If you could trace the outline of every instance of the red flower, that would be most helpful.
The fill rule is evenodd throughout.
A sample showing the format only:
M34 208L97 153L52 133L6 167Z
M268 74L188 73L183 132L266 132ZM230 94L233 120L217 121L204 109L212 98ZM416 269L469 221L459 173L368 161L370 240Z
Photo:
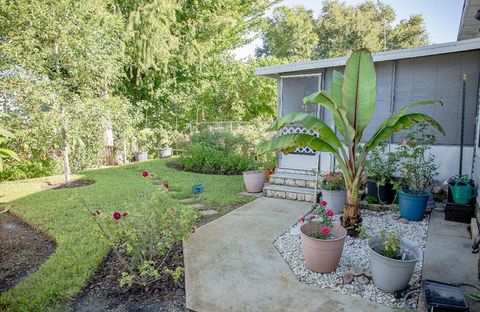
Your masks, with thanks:
M127 214L129 213L125 212L123 214L122 212L122 217L125 217L129 215Z
M316 219L316 216L310 216L309 219L312 220Z
M146 171L142 171L144 172L142 173L143 177L146 177L150 174Z
M306 221L305 220L304 216L301 216L300 220L302 223Z
M121 212L116 212L114 213L113 214L113 218L116 220L118 220L123 216L119 213Z
M324 235L325 233L325 235L330 233L330 228L327 226L323 226L321 230Z
M334 214L332 210L327 210L326 214L328 215L326 216L333 217Z
M321 202L321 205L324 207L326 207L328 203L324 200Z

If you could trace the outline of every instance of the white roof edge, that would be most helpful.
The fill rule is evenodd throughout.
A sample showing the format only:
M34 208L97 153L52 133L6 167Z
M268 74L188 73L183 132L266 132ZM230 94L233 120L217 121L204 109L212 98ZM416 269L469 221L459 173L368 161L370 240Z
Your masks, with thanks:
M466 40L438 44L406 49L387 51L374 53L372 54L374 62L404 59L451 53L480 49L480 38L475 38ZM346 65L347 57L339 57L334 58L303 62L293 63L273 66L261 67L255 69L255 75L260 76L275 76L284 73L334 67Z

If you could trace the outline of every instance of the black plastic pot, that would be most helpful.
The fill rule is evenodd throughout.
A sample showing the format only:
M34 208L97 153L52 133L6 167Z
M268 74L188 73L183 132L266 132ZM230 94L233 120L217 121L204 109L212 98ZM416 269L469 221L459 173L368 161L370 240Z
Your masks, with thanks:
M396 192L393 188L393 184L387 183L383 186L378 187L377 182L377 181L369 179L368 181L367 179L367 195L374 197L381 202L385 204L392 204L395 198Z

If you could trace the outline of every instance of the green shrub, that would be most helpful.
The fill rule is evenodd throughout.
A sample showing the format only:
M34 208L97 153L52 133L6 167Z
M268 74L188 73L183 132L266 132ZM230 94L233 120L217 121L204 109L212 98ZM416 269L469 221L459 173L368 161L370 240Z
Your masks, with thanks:
M11 180L20 180L32 178L37 178L45 176L48 176L60 173L62 169L59 163L54 160L23 160L10 162L4 164L4 171L0 173L0 181Z
M194 144L200 143L217 150L222 151L229 153L245 153L248 151L253 149L254 145L250 142L241 134L236 135L231 133L227 131L200 131L200 132L193 134L191 138L191 143Z
M255 163L253 157L246 155L233 153L226 151L216 149L203 143L195 143L190 146L185 154L180 159L181 164L185 170L199 173L216 174L224 174L229 175L240 174L244 171L254 169Z

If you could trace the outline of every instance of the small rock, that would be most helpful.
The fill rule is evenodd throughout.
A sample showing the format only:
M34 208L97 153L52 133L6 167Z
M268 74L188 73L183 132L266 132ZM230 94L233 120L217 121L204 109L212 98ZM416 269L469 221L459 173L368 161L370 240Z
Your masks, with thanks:
M363 275L369 278L372 278L372 273L370 269L364 269L363 271Z
M346 284L351 284L353 282L354 276L351 272L348 272L344 274L342 278L345 285Z
M298 260L304 261L304 257L303 253L300 253L298 257L300 259Z
M408 224L409 222L410 221L404 218L400 218L399 221L400 222L404 224Z
M369 278L363 275L359 275L361 276L356 277L356 282L357 282L362 285L366 285L369 284L370 280Z
M358 267L351 267L349 270L349 272L353 274L354 276L358 276L362 274L363 273L363 269Z
M395 220L399 220L401 218L400 215L395 214L395 215L392 216L392 219Z

